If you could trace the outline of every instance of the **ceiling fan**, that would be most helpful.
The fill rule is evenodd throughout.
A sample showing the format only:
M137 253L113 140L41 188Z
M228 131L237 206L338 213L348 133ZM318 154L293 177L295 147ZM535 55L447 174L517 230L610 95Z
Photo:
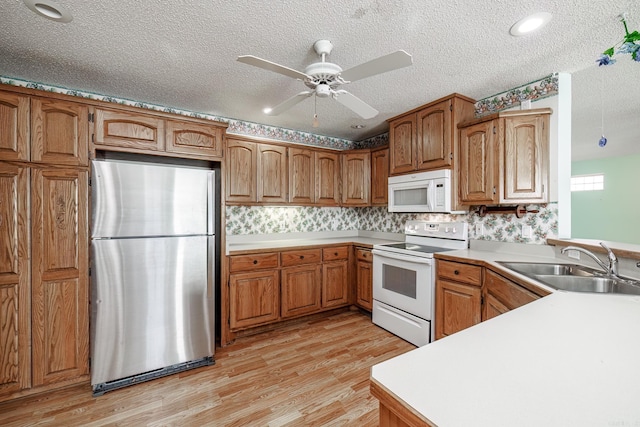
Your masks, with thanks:
M312 63L301 72L285 66L250 55L238 56L238 61L303 81L310 90L303 91L286 100L269 110L264 111L269 115L278 115L314 94L321 99L331 97L363 118L368 119L375 117L378 111L357 97L343 89L338 89L341 85L372 76L408 66L412 64L412 56L406 52L402 50L377 58L344 71L336 64L325 61L334 46L329 40L319 40L314 43L314 49L321 58L321 62Z

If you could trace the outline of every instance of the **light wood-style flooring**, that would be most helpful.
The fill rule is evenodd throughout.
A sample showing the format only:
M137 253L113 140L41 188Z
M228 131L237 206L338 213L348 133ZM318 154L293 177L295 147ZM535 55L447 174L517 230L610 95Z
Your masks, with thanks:
M239 339L233 345L216 350L216 364L110 392L94 399L89 384L0 404L0 426L50 425L71 426L101 426L105 425L136 426L378 426L378 401L369 394L370 366L416 348L410 344L372 324L369 316L355 311L348 311L327 318L289 325L281 329Z

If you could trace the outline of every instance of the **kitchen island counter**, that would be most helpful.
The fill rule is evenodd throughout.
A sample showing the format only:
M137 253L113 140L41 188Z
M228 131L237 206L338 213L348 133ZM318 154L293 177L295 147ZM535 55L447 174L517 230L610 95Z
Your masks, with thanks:
M640 297L615 295L556 292L551 295L435 342L374 366L371 374L372 392L386 406L399 408L417 423L395 425L481 426L640 426L640 358Z

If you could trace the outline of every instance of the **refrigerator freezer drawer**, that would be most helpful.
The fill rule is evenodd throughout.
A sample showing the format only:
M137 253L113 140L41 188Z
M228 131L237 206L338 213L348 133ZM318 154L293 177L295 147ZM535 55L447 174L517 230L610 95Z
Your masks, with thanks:
M213 272L214 247L212 236L191 236L185 237L114 239L92 241L92 274L91 383L95 385L155 370L164 367L213 355L215 346Z
M95 160L91 163L93 168L92 189L92 238L106 238L156 236L195 235L214 234L208 219L213 217L211 210L213 171L202 169L124 161L109 161Z

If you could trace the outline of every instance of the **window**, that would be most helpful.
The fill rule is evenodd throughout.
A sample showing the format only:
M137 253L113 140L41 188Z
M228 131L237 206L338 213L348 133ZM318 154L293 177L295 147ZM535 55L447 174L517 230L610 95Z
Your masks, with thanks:
M571 191L589 191L604 190L604 174L594 174L592 175L579 175L571 177Z

